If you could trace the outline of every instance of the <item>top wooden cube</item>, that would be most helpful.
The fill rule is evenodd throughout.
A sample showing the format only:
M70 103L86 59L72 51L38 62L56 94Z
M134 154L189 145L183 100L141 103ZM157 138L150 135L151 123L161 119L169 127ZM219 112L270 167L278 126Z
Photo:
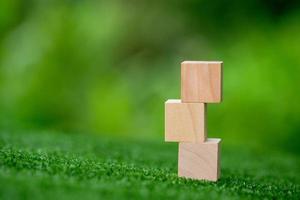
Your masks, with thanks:
M181 63L181 98L182 102L189 102L210 103L218 103L222 101L222 68L223 62L219 61L185 61Z

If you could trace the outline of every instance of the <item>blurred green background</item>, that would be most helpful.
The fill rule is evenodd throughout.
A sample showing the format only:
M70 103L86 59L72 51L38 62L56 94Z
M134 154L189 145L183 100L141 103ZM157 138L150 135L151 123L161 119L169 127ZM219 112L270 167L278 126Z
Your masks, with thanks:
M224 100L222 104L209 105L209 137L220 137L228 144L252 145L264 148L300 153L300 105L300 1L268 0L231 0L227 1L191 0L140 1L134 0L88 1L72 0L1 0L0 6L0 125L2 130L56 130L68 132L90 132L100 134L111 134L117 136L163 140L164 126L164 101L171 98L180 98L180 62L184 60L224 60Z

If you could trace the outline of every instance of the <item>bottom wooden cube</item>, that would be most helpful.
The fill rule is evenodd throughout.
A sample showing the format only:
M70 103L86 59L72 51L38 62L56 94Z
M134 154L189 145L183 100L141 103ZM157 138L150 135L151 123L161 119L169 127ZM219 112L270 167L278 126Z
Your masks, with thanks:
M181 177L196 179L200 180L217 181L220 176L220 149L221 139L211 138L202 143L195 143L181 142L179 143L178 166L178 176Z

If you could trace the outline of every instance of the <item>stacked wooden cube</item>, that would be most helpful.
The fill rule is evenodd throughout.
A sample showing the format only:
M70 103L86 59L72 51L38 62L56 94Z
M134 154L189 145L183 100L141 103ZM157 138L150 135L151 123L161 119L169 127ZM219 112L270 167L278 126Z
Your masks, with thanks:
M222 100L222 62L218 61L185 61L181 63L181 100L168 100L165 104L165 141L170 142L179 142L178 165L178 176L195 179L213 181L217 181L220 176L220 147L221 139L213 138L207 138L206 116L207 104L210 103L220 103Z

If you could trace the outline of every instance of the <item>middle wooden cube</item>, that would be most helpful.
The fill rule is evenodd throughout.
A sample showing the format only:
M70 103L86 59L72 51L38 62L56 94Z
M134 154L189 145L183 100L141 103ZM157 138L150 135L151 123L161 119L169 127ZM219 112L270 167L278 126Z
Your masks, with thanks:
M170 142L188 142L201 143L205 141L207 136L206 129L206 103L184 103L177 99L175 100L169 100L165 102L165 141Z

